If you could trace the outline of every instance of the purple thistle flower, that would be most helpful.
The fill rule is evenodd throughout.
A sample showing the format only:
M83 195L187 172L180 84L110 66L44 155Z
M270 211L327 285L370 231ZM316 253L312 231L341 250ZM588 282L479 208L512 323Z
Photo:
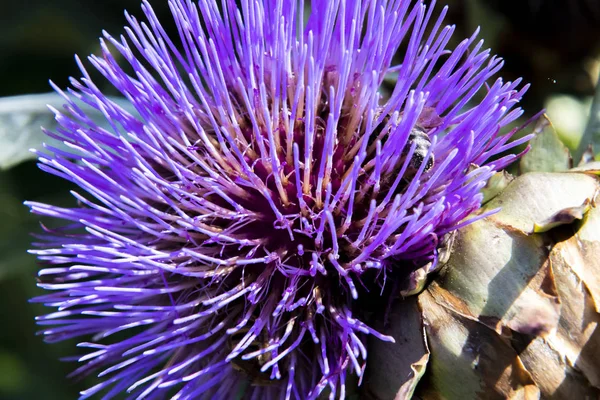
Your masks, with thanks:
M64 96L66 113L53 109L61 128L48 134L65 142L67 149L47 147L48 153L39 153L40 168L77 184L87 195L72 192L79 206L68 209L29 201L32 212L69 221L60 229L48 229L34 254L50 266L40 272L39 286L52 292L34 300L59 310L37 319L48 342L84 336L91 339L78 345L88 349L76 374L96 373L103 382L81 394L84 399L102 391L107 399L125 391L135 398L232 398L245 391L244 398L315 398L327 388L332 397L344 398L346 374L362 376L366 361L365 334L391 341L359 319L362 293L379 292L396 269L436 261L436 246L445 234L458 228L482 203L481 188L493 173L515 160L515 154L491 159L529 138L508 142L514 131L501 135L500 130L522 114L516 105L526 89L518 89L520 82L489 81L503 65L472 36L450 51L447 47L454 27L441 25L446 9L435 19L432 6L406 0L338 0L314 2L306 25L303 20L303 3L290 0L242 0L240 10L232 0L169 1L178 36L168 36L147 2L143 3L146 24L127 14L126 36L117 39L104 32L102 55L89 57L91 64L133 105L134 114L101 93L80 62L83 75ZM77 105L75 98L102 112L113 129L98 127ZM387 74L398 79L391 94L384 98L379 90ZM122 68L108 46L112 45L129 65ZM402 43L401 64L391 64Z

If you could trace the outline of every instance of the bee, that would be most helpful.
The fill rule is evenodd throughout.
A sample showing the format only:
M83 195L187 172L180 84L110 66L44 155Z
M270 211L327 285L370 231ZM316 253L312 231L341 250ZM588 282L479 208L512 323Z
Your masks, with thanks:
M405 146L402 151L403 156L401 162L405 162L405 157L409 154L411 147L415 144L415 149L413 153L406 172L413 174L417 172L425 160L431 146L431 141L425 130L420 125L415 125L410 132ZM430 156L427 160L424 170L426 172L432 169L434 165L434 156L432 152Z
M412 155L405 173L406 179L414 176L424 162L431 147L431 140L426 130L425 124L421 125L421 121L417 121L411 130L405 145L401 152L402 156L399 161L399 165L402 166L410 152L411 147L415 144L415 149ZM387 114L380 124L376 127L370 137L370 141L380 140L385 141L393 128L388 125L392 115ZM434 165L434 154L431 153L424 168L424 172L431 170ZM387 132L383 131L387 126Z

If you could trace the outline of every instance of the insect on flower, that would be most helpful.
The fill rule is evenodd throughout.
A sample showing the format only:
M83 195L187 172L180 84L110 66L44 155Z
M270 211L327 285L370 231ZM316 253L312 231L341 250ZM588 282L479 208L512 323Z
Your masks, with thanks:
M437 260L436 245L482 205L480 190L490 176L516 158L513 154L487 161L530 138L509 142L514 130L502 135L499 130L519 117L520 82L491 81L503 64L471 36L452 50L447 47L454 28L442 24L446 8L437 16L423 1L339 0L313 2L305 20L302 0L214 1L169 0L177 32L168 34L147 1L142 4L147 23L127 14L126 35L118 39L105 32L100 54L88 60L136 111L130 112L103 94L79 60L83 74L64 95L65 111L54 110L60 128L48 134L65 142L66 149L49 147L38 153L41 169L76 183L87 195L73 192L78 204L70 209L28 201L33 213L67 220L63 228L47 232L33 252L48 266L40 271L40 286L51 292L33 300L59 309L38 319L49 342L82 337L79 374L97 374L103 381L81 394L83 399L102 392L107 399L126 391L132 398L229 399L243 392L246 399L313 399L326 391L334 398L345 398L347 374L363 375L367 358L366 335L393 342L367 324L361 300L368 293L381 293L397 270ZM113 129L99 127L76 105L75 98L103 112ZM387 73L398 77L393 92L384 99L379 89ZM404 54L396 54L401 43L406 44Z
M414 143L416 147L411 159L410 166L411 170L418 170L421 165L425 162L424 171L429 171L434 165L434 157L433 153L429 154L429 150L431 146L431 141L427 133L419 125L415 125L411 131L407 142L407 146L403 150L403 154L408 154L410 150L409 146Z
M429 171L434 166L435 158L434 153L430 151L432 143L430 138L424 127L417 122L411 129L406 143L401 152L403 157L398 160L398 165L403 165L408 155L411 157L403 177L408 180L410 177L415 175L425 161L424 172ZM384 129L390 130L397 126L398 122L391 124L392 118L390 115L386 115L382 121L372 133L370 137L377 138L383 138ZM415 147L412 149L413 143Z

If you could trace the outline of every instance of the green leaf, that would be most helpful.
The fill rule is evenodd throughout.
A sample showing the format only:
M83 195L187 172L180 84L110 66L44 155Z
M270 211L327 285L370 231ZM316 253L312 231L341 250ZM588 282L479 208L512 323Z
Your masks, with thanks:
M51 144L56 147L62 147L62 143L45 135L41 129L42 125L45 129L54 130L57 125L52 112L48 108L49 104L60 111L66 100L56 93L47 93L45 94L35 94L0 98L0 170L9 168L26 160L36 158L30 149L41 149L43 143ZM112 129L102 113L95 109L82 103L77 104L98 124L108 129ZM133 108L129 103L121 99L112 99L132 113Z
M403 298L415 295L423 291L429 279L431 273L434 271L434 265L432 261L414 271L413 270L400 286L399 294ZM457 232L455 231L448 234L444 235L438 244L437 250L438 254L438 261L435 267L435 269L439 269L445 265L450 258L453 251Z
M29 150L33 148L40 148L43 141L52 142L54 146L57 142L46 137L40 129L43 125L51 128L55 125L54 116L48 109L46 105L57 101L52 95L28 95L24 96L7 97L0 99L0 169L7 169L23 161L35 157Z
M369 336L368 349L369 347L367 368L365 374L365 386L362 392L366 398L379 400L396 399L402 400L411 399L417 385L424 374L429 360L429 351L427 346L423 322L417 304L416 296L403 300L396 301L392 307L389 317L389 323L384 327L382 321L383 315L378 320L377 329L384 334L394 336L395 343L385 342Z
M488 181L482 191L483 196L482 205L488 202L495 197L505 189L508 185L508 184L514 180L514 176L505 171L500 171L493 175Z
M554 128L545 114L538 121L534 129L535 137L530 143L531 147L530 151L521 158L520 165L521 173L534 172L558 172L567 170L572 167L572 160L568 149L559 138Z
M456 241L454 251L439 277L429 286L442 288L443 298L438 298L434 290L432 293L439 304L443 304L464 316L479 321L501 334L505 327L524 334L547 335L557 326L560 307L547 261L547 252L541 235L530 235L498 225L490 217L465 227L459 231Z
M578 147L574 153L574 160L578 163L588 148L591 146L594 152L598 152L600 149L600 77L596 87L596 92L592 104L589 119L582 137L579 143Z
M560 173L532 172L523 175L509 184L502 193L486 204L485 209L501 208L503 212L492 215L490 218L502 225L509 226L526 233L533 233L537 226L546 224L550 221L559 222L552 218L562 211L571 208L581 207L587 201L591 201L600 187L597 177L582 173Z

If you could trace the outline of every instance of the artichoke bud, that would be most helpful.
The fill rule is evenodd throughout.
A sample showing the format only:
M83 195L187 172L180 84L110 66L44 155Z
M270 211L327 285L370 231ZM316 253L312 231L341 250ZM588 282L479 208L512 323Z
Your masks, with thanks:
M433 275L430 264L412 273L413 289L401 293L404 297L393 305L385 332L395 338L395 344L370 341L371 349L364 390L365 397L373 399L539 399L597 399L600 394L600 327L600 179L600 163L594 162L565 171L571 160L568 154L559 162L561 166L550 167L526 157L521 162L522 175L516 178L502 171L494 175L483 190L485 204L480 213L499 211L462 228L447 241L450 245L438 251L441 265Z

